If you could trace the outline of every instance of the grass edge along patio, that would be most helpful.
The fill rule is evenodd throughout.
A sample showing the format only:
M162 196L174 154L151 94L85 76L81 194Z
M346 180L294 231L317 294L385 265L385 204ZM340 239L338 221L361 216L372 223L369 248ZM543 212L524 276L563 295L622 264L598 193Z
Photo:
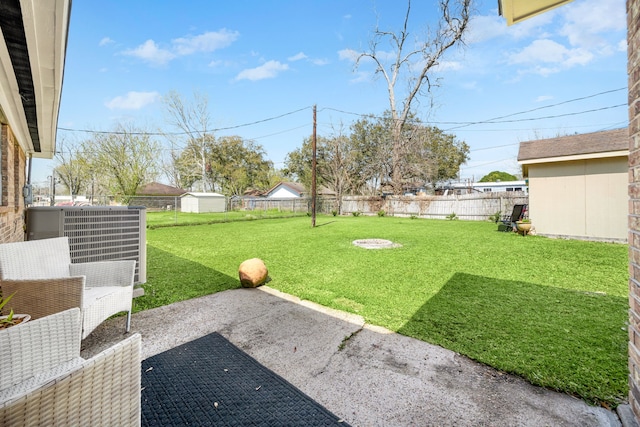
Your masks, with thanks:
M429 220L387 217L340 217L320 216L317 228L311 228L309 218L303 217L151 229L147 230L148 252L148 275L144 295L133 302L137 311L238 287L237 267L245 258L260 257L267 264L272 280L269 287L330 307L362 315L366 321L455 351L503 371L521 376L533 384L581 397L589 403L615 407L627 399L627 309L627 245L548 238L497 232L495 224L488 222ZM394 249L369 250L353 246L352 241L365 238L388 239L402 246Z

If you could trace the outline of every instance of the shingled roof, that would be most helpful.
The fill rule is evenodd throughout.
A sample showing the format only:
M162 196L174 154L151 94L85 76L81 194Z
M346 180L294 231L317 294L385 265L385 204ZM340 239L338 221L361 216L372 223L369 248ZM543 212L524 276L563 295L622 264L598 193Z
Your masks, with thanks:
M157 182L153 182L142 186L139 188L136 194L140 196L179 196L187 192L186 190L163 184Z
M526 162L538 159L543 159L594 154L628 150L629 144L628 128L618 129L584 134L574 135L545 139L528 141L520 143L519 151L517 160L520 162Z

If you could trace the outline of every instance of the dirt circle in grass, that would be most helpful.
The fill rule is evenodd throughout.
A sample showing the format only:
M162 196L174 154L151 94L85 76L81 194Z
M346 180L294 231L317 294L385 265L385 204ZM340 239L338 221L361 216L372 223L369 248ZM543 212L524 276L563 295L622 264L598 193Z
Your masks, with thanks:
M388 240L382 239L359 239L361 240L356 240L352 242L355 245L367 249L378 249L395 248L403 246Z

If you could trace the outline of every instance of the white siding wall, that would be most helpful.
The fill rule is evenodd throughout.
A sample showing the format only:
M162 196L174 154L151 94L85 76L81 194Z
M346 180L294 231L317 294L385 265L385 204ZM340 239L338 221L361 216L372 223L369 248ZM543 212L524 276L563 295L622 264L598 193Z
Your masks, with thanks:
M628 166L626 157L529 165L529 215L537 233L544 235L619 240L627 240L627 225L628 197L627 192Z
M188 194L183 196L181 202L181 211L184 212L198 213L217 212L226 212L226 198L221 195L194 195Z
M289 190L286 188L282 187L278 189L273 193L269 195L269 198L281 198L279 199L286 198L298 198L299 196L293 193Z

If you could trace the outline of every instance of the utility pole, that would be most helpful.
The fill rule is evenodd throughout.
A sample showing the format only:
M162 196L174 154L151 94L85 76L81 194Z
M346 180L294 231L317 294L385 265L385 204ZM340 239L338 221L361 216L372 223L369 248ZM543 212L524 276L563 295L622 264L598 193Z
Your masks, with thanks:
M311 189L312 197L311 201L312 219L312 227L316 227L316 191L317 193L316 184L316 148L317 144L316 135L316 106L314 103L313 108L313 123L312 146L312 166Z
M51 183L50 202L50 206L54 206L55 204L55 190L56 182L55 171L56 170L52 171L51 179Z

